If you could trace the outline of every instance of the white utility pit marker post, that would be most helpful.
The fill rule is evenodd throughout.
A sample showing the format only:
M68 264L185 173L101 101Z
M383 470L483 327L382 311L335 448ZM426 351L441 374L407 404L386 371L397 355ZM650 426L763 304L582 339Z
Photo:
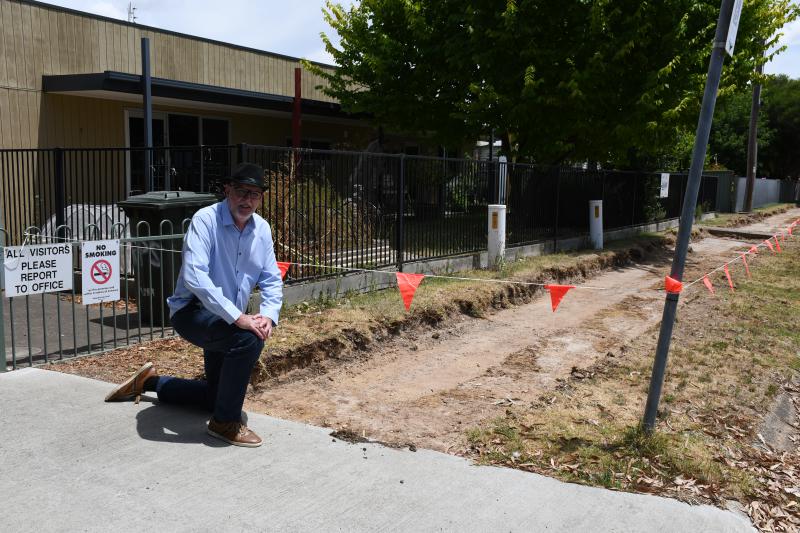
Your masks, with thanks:
M595 250L599 250L603 249L603 219L602 200L589 200L590 220L590 240Z
M504 259L506 232L506 205L490 204L488 207L488 265L490 268L499 266Z

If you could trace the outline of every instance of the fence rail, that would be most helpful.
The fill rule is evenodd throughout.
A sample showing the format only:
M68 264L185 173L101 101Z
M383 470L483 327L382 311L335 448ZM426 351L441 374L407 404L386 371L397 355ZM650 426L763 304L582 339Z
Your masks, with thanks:
M180 252L183 234L174 230L170 221L162 225L163 233L155 238L151 236L146 222L139 223L138 230L143 236L120 238L120 270L121 274L120 299L116 301L90 305L82 305L80 285L81 275L79 263L74 265L72 289L60 292L2 298L0 315L4 354L0 360L6 360L13 370L21 365L30 366L77 356L101 352L147 340L172 336L164 295L172 294L180 265ZM69 227L60 228L67 237L60 238L44 235L35 228L29 228L23 241L26 246L56 243L68 243L73 249L73 258L79 258L82 240L72 240ZM85 229L87 239L100 239L99 227Z
M507 246L515 246L588 234L590 200L603 199L606 230L678 217L681 208L688 175L672 173L667 198L660 198L661 175L648 172L602 170L415 156L241 145L232 146L162 147L153 149L151 172L157 187L221 193L221 182L237 162L248 161L263 165L268 186L260 212L272 225L278 260L295 263L289 271L288 284L333 275L350 268L402 268L405 262L452 256L487 249L487 205L494 203L507 204ZM76 291L2 299L11 367L95 352L171 334L164 299L171 294L180 266L180 245L184 229L165 224L151 229L146 223L130 219L117 203L142 190L146 179L144 148L102 148L90 149L0 150L0 246L59 241L78 246L81 240L120 238L123 295L114 305L82 306ZM703 176L698 204L707 210L717 210L718 173ZM75 264L76 280L81 265Z

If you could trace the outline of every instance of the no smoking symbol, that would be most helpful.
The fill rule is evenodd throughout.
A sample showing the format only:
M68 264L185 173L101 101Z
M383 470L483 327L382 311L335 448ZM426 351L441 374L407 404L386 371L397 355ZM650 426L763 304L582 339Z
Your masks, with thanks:
M90 274L93 281L97 284L105 284L111 278L112 270L110 263L105 260L97 260L92 266L90 270Z

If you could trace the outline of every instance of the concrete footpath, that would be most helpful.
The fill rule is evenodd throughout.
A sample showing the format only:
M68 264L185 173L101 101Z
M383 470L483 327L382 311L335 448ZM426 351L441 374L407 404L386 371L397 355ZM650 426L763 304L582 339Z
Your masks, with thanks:
M476 466L464 459L430 451L395 450L376 444L352 444L333 439L327 429L251 414L248 424L266 440L258 450L228 446L206 435L202 413L165 406L144 398L142 403L104 404L103 398L113 385L89 379L38 369L24 369L0 375L0 495L4 503L0 521L0 531L308 531L593 531L618 532L753 531L747 518L709 506L690 506L671 499L617 492L571 484L512 469Z

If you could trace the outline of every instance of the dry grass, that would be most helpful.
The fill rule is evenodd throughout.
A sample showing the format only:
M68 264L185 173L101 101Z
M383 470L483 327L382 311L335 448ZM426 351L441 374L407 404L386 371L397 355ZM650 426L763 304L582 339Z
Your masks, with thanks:
M743 502L757 526L765 530L790 531L800 526L800 498L795 490L800 480L800 456L796 451L782 455L758 445L760 422L781 390L796 391L800 364L800 277L800 244L789 243L781 255L760 257L752 269L751 281L737 274L737 291L731 294L721 288L712 299L700 285L683 296L674 333L660 410L659 430L650 437L639 430L658 332L657 327L594 367L577 372L555 392L528 406L508 408L504 417L487 426L472 429L469 434L471 446L467 453L480 461L540 472L565 480L623 490L664 493L690 501L708 501L720 504L729 498Z
M752 213L745 214L731 213L718 214L716 218L698 223L703 226L726 227L736 227L741 226L762 220L767 217L785 212L794 207L795 204L787 203L781 204L773 204L754 209Z
M531 301L543 288L535 286L494 284L427 277L417 292L410 312L405 312L398 290L391 289L363 294L352 294L340 299L321 299L292 306L283 311L281 325L270 344L270 356L264 360L258 380L317 363L326 358L342 358L362 353L375 342L421 326L441 326L456 315L483 316L496 310ZM482 270L458 273L457 276L481 279L502 279L540 283L584 280L603 270L663 252L664 237L651 235L617 243L602 252L587 252L563 253L534 257L508 264L498 271Z
M495 310L530 301L542 288L530 286L509 285L427 278L416 295L410 312L405 312L398 290L391 289L362 294L351 294L339 299L325 298L285 307L282 312L280 326L269 343L259 369L254 379L258 381L295 369L319 364L327 358L357 357L366 353L373 343L420 326L444 326L451 319L461 314L482 316ZM499 271L482 270L458 273L458 277L546 282L563 282L584 279L608 268L663 253L664 238L656 235L645 235L634 239L612 243L606 250L597 253L584 251L534 257L507 264ZM193 377L203 374L202 351L182 340L178 338L149 342L145 344L55 364L52 369L113 382L120 381L146 361L153 361L156 367L179 377Z

